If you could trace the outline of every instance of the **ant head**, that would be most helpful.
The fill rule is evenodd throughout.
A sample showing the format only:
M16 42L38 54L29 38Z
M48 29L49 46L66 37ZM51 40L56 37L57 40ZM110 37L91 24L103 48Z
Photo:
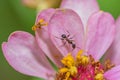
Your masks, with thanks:
M61 35L62 38L66 38L66 35L64 34Z

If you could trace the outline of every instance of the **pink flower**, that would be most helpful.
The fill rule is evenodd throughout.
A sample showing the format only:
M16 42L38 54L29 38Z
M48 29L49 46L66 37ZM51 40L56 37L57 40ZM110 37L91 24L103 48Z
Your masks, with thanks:
M22 73L28 75L35 76L43 78L47 80L64 80L62 79L69 80L118 80L120 75L120 66L118 66L112 67L114 66L108 63L104 66L100 63L100 59L109 47L111 44L114 38L115 32L115 23L113 17L108 13L100 11L97 10L99 10L97 6L96 1L93 0L85 2L87 1L78 0L73 2L75 8L72 7L76 12L70 9L52 9L44 10L43 12L39 13L37 17L36 22L32 29L35 30L35 37L30 34L26 32L20 31L13 32L10 36L8 40L8 42L3 42L2 47L2 49L6 59L13 68ZM59 68L58 72L55 71L50 64L48 60L48 58L58 66ZM69 7L70 6L66 4L71 4L72 6L71 2L67 1L63 1L62 8L66 5ZM77 5L78 2L81 1L81 6ZM77 8L78 8L82 9L78 12ZM90 5L84 5L88 3ZM92 5L93 7L90 6Z

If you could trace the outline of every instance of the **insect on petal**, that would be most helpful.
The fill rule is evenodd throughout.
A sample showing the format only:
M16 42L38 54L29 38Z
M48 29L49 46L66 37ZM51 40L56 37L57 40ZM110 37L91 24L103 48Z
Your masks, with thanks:
M70 51L71 52L75 55L78 51L79 50L82 48L83 43L83 39L84 31L83 26L81 20L77 14L73 11L68 9L58 9L52 17L49 23L49 28L50 36L52 41L55 45L61 52L63 55L67 55ZM67 40L62 38L65 36L64 35L67 37Z

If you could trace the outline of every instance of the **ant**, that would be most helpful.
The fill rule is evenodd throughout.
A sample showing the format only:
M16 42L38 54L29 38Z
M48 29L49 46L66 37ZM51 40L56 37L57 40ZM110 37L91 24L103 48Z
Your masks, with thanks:
M65 40L70 44L71 44L73 49L75 49L76 48L76 44L72 42L74 41L70 39L73 39L68 37L71 35L62 34L61 37L62 37L61 40ZM66 42L65 41L65 43L66 43Z
M73 39L72 38L74 37L70 37L70 35L69 31L66 32L69 34L65 35L67 34L63 34L59 37L56 37L55 35L55 37L65 42L64 43L63 45L67 44L66 43L70 44L73 49L73 51L76 47L76 45Z

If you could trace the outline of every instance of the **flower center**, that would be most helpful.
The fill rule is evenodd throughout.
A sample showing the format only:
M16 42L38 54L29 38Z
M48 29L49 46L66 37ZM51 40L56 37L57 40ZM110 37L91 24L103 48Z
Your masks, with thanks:
M106 70L107 72L107 70L112 68L114 65L109 62L111 61L106 61L104 66L99 62L101 61L95 61L93 57L91 55L87 56L85 55L81 55L83 52L83 50L80 50L76 56L75 59L71 54L70 52L66 57L64 57L61 61L64 66L61 68L59 70L56 76L56 79L54 80L105 80L104 75L103 75Z
M49 24L43 20L45 19L40 19L39 22L32 27L32 30L35 31L38 29L42 29L42 26L47 26Z

